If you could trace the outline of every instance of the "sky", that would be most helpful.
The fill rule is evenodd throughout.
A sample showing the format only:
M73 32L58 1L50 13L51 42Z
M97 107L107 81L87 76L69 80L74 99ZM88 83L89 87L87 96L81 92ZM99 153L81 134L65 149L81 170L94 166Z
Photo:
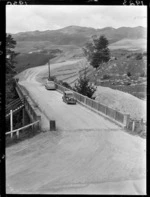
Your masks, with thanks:
M60 29L70 25L74 25L86 27L92 27L98 29L104 28L105 27L109 27L118 28L123 26L128 27L133 27L140 26L147 27L147 6L104 6L98 5L94 6L88 5L83 6L57 5L14 5L12 6L7 4L6 9L6 33L17 33L22 32L39 30L40 31Z

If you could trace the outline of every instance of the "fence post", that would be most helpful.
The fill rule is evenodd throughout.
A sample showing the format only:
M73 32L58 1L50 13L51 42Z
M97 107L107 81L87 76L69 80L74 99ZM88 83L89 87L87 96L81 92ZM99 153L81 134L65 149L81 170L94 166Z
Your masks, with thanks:
M50 120L50 131L56 131L56 127L55 120Z
M135 120L133 120L132 127L132 132L134 132L135 128Z
M17 130L17 138L19 138L19 130Z
M124 124L127 128L129 120L130 116L129 114L124 114L123 124Z
M11 136L12 139L13 135L13 131L12 133L13 129L13 112L14 111L10 110L10 126Z

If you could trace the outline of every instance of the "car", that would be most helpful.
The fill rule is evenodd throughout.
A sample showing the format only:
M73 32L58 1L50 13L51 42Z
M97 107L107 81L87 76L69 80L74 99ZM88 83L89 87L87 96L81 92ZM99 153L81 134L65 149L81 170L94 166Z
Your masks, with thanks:
M48 90L56 90L56 86L54 82L55 81L51 81L47 80L45 84L45 88Z
M66 90L68 91L64 91L63 94L62 100L68 104L76 104L77 101L75 97L74 98L74 93L72 91Z

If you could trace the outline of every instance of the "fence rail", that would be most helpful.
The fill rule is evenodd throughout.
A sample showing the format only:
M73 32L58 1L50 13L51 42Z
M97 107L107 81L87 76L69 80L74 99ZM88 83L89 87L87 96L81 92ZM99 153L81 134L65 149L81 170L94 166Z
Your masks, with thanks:
M35 135L35 134L39 132L40 128L40 120L38 120L34 122L29 124L22 127L9 132L5 133L6 137L6 146L11 144L19 140L19 141L24 139L27 138L28 138Z
M37 124L39 124L39 120L36 121L25 126L19 128L12 131L10 131L4 134L7 135L11 134L11 138L12 136L12 134L16 132L18 137L19 135L19 131L24 129L28 128Z
M22 101L18 101L20 100L18 99L13 103L23 102L23 104L19 106L19 107L14 110L13 109L13 113L21 109L21 108L25 107L26 110L32 122L32 123L29 124L17 129L7 132L6 135L11 135L11 139L13 137L13 133L17 133L17 138L19 137L19 133L20 131L28 128L31 127L37 126L37 129L40 129L40 126L41 116L40 116L36 113L34 108L33 105L32 101L29 99L24 90L17 82L17 79L16 82L16 89L19 96L21 100ZM11 114L9 113L5 116L7 117Z

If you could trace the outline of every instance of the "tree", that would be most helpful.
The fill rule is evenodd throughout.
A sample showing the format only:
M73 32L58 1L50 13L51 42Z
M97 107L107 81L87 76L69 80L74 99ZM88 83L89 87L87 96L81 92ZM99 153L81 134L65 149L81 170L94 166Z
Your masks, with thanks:
M13 51L15 50L12 49L14 49L16 45L16 41L12 38L12 36L8 34L6 34L6 105L10 103L12 100L17 98L17 94L15 90L15 82L13 78L14 74L16 73L14 64L15 62L15 57L19 54Z
M62 85L67 88L71 90L72 90L72 87L66 82L62 82Z
M77 92L90 98L92 98L92 96L96 90L96 87L92 85L89 81L89 80L86 75L86 69L82 77L80 74L80 76L77 83L75 85L73 89Z
M16 73L14 64L17 62L15 60L16 56L20 53L13 52L15 51L11 49L14 49L16 45L16 41L13 39L11 35L7 34L6 35L6 74L10 73L14 74L12 73Z
M104 35L103 35L98 38L95 36L93 37L93 41L91 43L87 43L83 49L85 55L92 66L97 69L102 63L107 62L109 61L110 57L110 52L108 46L109 42L108 41L105 37Z
M16 73L14 64L17 62L15 60L16 56L20 53L16 53L13 49L14 49L16 45L16 41L13 39L11 35L6 34L6 90L5 94L6 102L5 101L6 106L11 103L14 99L18 98L18 95L15 89L15 82L14 78L13 78ZM21 111L17 113L13 116L14 129L22 126L21 121L20 121L22 118L22 113ZM6 123L6 131L8 131L10 130L9 119L7 119Z

